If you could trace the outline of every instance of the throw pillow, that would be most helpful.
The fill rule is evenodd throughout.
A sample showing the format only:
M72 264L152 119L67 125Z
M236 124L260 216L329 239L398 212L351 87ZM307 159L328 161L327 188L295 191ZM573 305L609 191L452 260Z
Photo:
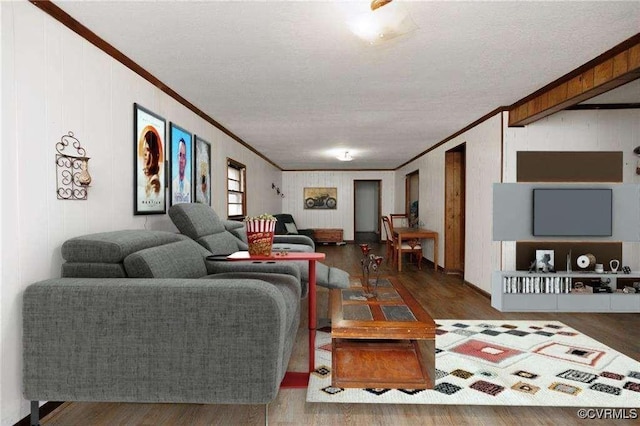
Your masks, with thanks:
M295 223L286 223L284 224L288 234L298 234L298 231L296 226Z

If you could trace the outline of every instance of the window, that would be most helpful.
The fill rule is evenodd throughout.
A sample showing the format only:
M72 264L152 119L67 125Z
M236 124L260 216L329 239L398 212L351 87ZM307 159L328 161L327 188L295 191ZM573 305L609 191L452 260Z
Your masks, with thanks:
M245 191L246 185L246 166L231 159L227 158L227 189L228 197L227 201L228 219L243 219L246 215L246 195Z

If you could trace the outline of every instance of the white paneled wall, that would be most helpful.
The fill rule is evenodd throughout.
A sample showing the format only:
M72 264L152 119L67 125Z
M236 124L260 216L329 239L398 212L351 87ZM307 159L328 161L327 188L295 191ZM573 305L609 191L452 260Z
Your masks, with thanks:
M490 293L492 271L500 267L500 244L492 241L492 184L500 181L502 127L501 122L502 114L497 114L471 129L396 171L395 180L396 193L403 195L396 197L395 206L396 211L404 211L404 192L406 175L419 169L419 217L425 227L439 232L439 266L444 266L445 234L444 224L445 166L445 152L459 145L466 143L465 253L465 264L464 279ZM433 261L434 256L432 242L424 241L424 256Z
M516 182L516 164L518 151L623 151L623 183L640 183L640 177L636 173L636 168L639 158L633 153L633 149L640 144L640 109L626 109L624 110L603 110L563 111L521 128L507 128L507 113L504 122L504 182ZM634 270L640 269L640 243L623 243L623 255L622 264L630 266ZM503 242L503 270L515 270L515 242Z
M21 295L27 285L38 280L59 276L61 263L60 246L66 239L82 234L120 229L148 229L175 230L167 215L133 216L133 102L138 103L171 121L200 136L212 144L212 207L222 216L226 216L226 158L231 157L247 166L248 210L250 214L266 211L280 211L282 199L271 190L271 183L281 186L282 172L226 135L50 17L28 2L0 2L2 25L2 151L0 172L2 185L0 315L1 325L0 424L13 424L29 412L28 402L22 399L21 326ZM93 180L86 201L62 201L56 199L55 143L71 129L91 158L89 166Z
M391 214L395 203L394 178L394 171L334 171L288 172L284 171L282 175L282 184L281 188L286 195L282 200L282 213L291 213L299 229L314 228L342 228L344 232L342 237L346 240L354 240L354 180L382 180L380 189L382 197L381 211L383 215ZM334 210L304 209L303 187L337 187L337 208Z

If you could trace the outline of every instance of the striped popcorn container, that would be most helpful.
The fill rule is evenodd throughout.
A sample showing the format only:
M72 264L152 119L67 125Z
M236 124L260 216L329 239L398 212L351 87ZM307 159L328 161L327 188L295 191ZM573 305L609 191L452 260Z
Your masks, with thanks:
M276 220L274 219L249 219L245 221L247 233L249 254L253 256L271 256Z

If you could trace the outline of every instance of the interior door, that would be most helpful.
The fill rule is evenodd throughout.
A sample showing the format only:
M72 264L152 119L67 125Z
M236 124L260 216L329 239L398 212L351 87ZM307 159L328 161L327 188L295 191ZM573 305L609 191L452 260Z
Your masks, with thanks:
M354 240L359 243L380 241L381 191L380 192L381 180L354 180Z
M464 274L465 238L465 185L466 145L463 144L445 153L445 263L444 261L445 272L449 273Z

